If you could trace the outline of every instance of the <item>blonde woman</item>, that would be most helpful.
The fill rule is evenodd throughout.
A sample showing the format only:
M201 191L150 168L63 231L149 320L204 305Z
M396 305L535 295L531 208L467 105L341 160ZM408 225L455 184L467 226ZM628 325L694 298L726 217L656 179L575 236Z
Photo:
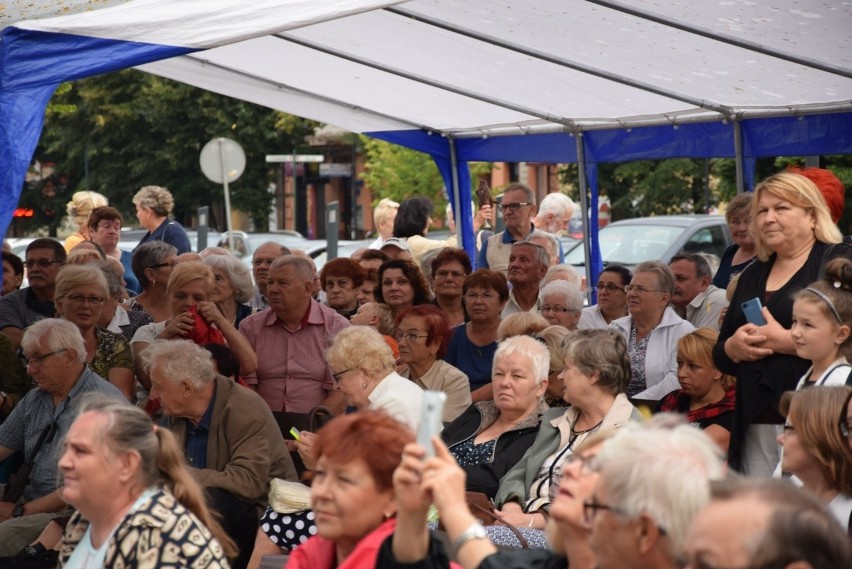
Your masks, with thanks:
M73 194L71 199L66 206L66 211L76 227L76 231L67 237L64 243L65 252L70 252L73 247L83 241L89 240L88 218L92 210L99 207L108 205L108 199L104 196L96 192L86 191L81 191Z

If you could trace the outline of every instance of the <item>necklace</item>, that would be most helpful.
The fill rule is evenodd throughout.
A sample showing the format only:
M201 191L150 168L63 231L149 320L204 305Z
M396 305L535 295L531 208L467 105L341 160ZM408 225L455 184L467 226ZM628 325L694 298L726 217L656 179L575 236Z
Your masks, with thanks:
M601 426L602 420L590 428L583 430L575 430L573 425L570 430L572 436L576 436L588 433L597 429Z

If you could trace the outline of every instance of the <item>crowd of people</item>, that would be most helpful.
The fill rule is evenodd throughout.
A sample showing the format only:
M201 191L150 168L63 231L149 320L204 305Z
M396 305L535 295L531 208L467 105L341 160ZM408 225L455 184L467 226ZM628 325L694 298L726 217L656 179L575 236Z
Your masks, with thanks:
M621 568L852 567L852 254L837 226L836 178L808 169L776 173L730 203L725 213L734 242L721 259L686 251L665 262L651 258L631 268L609 264L591 284L562 262L558 233L566 228L575 204L558 191L541 199L522 183L505 188L499 205L481 207L473 220L478 251L474 259L451 238L428 239L433 206L426 198L380 201L373 214L378 237L369 247L317 268L307 254L270 241L254 248L250 267L220 247L193 252L186 231L170 217L175 203L165 187L143 186L132 200L145 235L133 252L117 248L123 217L100 193L77 192L67 209L78 229L65 241L34 239L21 259L4 251L0 331L0 567L185 567L394 568ZM443 393L442 429L426 444L414 437L421 425L426 391ZM485 230L499 208L506 228L500 232Z

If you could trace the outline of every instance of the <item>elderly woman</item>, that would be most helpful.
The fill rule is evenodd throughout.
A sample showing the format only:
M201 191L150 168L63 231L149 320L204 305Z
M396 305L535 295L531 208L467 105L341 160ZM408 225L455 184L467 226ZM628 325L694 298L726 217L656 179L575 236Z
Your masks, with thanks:
M727 288L731 277L743 271L752 261L756 255L755 244L751 232L751 212L753 197L751 192L745 192L738 195L729 202L726 208L725 215L734 243L724 252L718 269L713 279L713 284L720 288Z
M338 258L330 261L324 265L320 273L320 283L327 296L327 305L348 319L357 312L359 304L358 297L364 278L365 272L357 262L347 258Z
M171 316L171 308L166 289L170 274L177 263L177 250L169 244L159 241L154 241L140 246L134 250L131 263L135 274L139 281L142 292L129 300L126 304L128 311L143 311L149 314L154 322L162 322Z
M91 265L67 265L58 272L55 284L55 302L58 316L74 323L80 329L86 348L86 361L93 371L114 385L132 402L134 396L134 368L128 341L122 335L97 327L104 305L109 294L105 276L99 267Z
M399 347L400 359L408 367L400 375L411 380L422 389L445 392L447 396L444 406L442 419L444 423L453 422L471 403L470 387L468 377L456 368L440 359L445 353L450 335L450 330L446 314L436 307L429 305L423 305L405 309L396 319L396 339Z
M467 490L484 493L492 499L497 491L500 479L520 460L535 438L541 418L548 409L542 398L548 386L547 376L549 359L547 349L539 342L529 337L518 336L501 343L495 355L493 371L494 399L473 404L443 430L441 436L458 463L467 474Z
M287 563L288 569L357 569L374 567L379 548L384 540L393 533L395 526L396 503L393 485L393 472L401 460L403 448L414 440L413 433L382 412L366 411L336 418L320 431L315 443L316 467L311 487L310 498L315 518L316 534L292 553Z
M343 395L348 406L359 410L368 409L381 409L413 430L417 427L421 410L422 390L413 382L400 376L395 370L395 364L390 348L379 333L373 328L365 326L350 326L337 334L327 353L328 366L332 369L337 388Z
M678 341L677 356L677 377L681 388L666 395L657 407L657 412L672 412L684 414L687 422L700 428L717 443L723 452L727 453L733 417L735 394L735 382L734 378L721 372L716 368L712 358L712 350L718 338L718 332L709 328L700 328L685 335Z
M791 292L817 280L821 259L831 244L840 242L842 237L817 187L809 179L796 174L784 172L766 179L755 188L751 212L751 230L758 257L741 273L731 304L721 327L719 339L714 349L714 361L720 370L737 378L737 388L733 427L729 452L729 463L735 469L752 476L770 476L779 460L779 451L776 439L784 423L776 409L782 393L793 389L809 367L809 361L797 357L791 334L793 298ZM765 325L749 323L741 307L743 303L754 298L762 300Z
M90 191L81 191L73 194L71 199L66 206L66 211L76 227L76 231L67 237L64 243L66 252L70 252L73 247L78 244L89 239L89 230L87 220L92 210L98 207L109 205L106 197L99 193Z
M456 327L452 333L444 360L466 374L469 379L473 402L492 399L491 376L494 355L497 348L498 329L501 321L501 313L509 297L508 285L504 273L481 268L465 278L463 289L465 308L471 320L464 325Z
M62 499L77 510L68 523L60 548L60 567L136 567L140 569L175 567L228 568L227 555L234 553L233 545L208 510L203 493L185 465L183 454L174 437L167 429L160 429L138 408L107 399L95 399L84 403L79 415L69 430L58 466L63 475Z
M632 273L625 267L617 265L609 265L603 269L595 286L598 298L598 304L589 307L583 308L577 325L577 329L608 328L611 322L627 315L626 288L632 278Z
M177 254L183 254L191 251L191 245L186 231L177 221L170 219L174 206L174 200L172 195L166 188L157 186L144 186L134 196L132 201L136 207L136 214L141 226L147 230L134 251L144 244L151 241L162 241L175 247Z
M171 273L167 287L167 292L170 303L170 312L168 320L157 322L141 327L133 337L131 344L138 377L146 388L150 388L150 381L142 363L142 355L150 343L158 339L188 339L200 344L208 343L215 334L209 330L213 325L222 335L226 344L233 350L240 362L240 374L245 375L251 373L257 368L257 356L248 341L222 313L211 299L214 283L213 269L203 263L191 261L177 265Z
M438 253L431 261L432 284L435 295L434 304L440 308L446 315L451 327L462 324L468 320L463 303L463 287L464 279L471 273L472 269L470 258L463 249L447 248Z
M669 266L657 261L650 261L636 265L630 285L626 286L629 316L612 321L611 326L622 334L627 342L628 352L632 371L630 384L626 394L633 399L659 401L665 395L678 388L676 358L677 342L683 335L694 330L694 326L678 316L670 306L675 286L675 278Z
M101 269L106 279L108 291L108 295L98 323L99 326L108 330L122 335L129 343L132 339L134 334L141 327L154 321L146 311L128 311L121 305L126 295L122 277L122 266L114 260L105 260L91 263Z
M0 290L0 296L6 295L19 289L23 281L24 271L23 261L15 254L4 251L2 253L2 266L3 270L2 279L2 290Z
M563 280L556 280L545 285L542 289L540 295L541 299L540 312L551 325L560 325L570 330L576 330L583 305L583 296L579 288Z
M816 386L801 391L785 393L781 400L781 411L787 415L787 421L782 434L777 437L783 449L781 467L783 471L795 475L802 483L804 487L822 500L845 530L852 531L852 450L837 428L837 420L844 410L844 403L852 390L845 386Z
M252 314L252 309L247 303L251 298L254 292L250 271L246 264L229 254L223 255L218 254L204 257L202 262L213 270L214 278L214 285L211 291L210 298L217 306L224 317L232 323L235 328L239 328L240 322L246 317Z
M550 355L550 360L547 389L544 398L545 403L550 407L565 407L567 404L563 398L564 390L564 384L561 377L561 373L564 368L564 361L562 355L562 349L563 343L570 332L564 326L553 325L532 336L537 340L545 345Z
M572 405L567 408L552 408L544 416L534 443L519 463L502 478L495 502L504 520L516 526L544 529L545 516L556 493L563 465L574 449L593 433L621 427L631 420L638 420L641 416L638 410L631 405L625 393L630 377L630 367L625 340L614 330L583 330L570 333L563 349L564 368L560 376L565 386L563 399Z
M103 206L93 209L87 221L91 240L102 248L106 256L119 262L124 268L124 280L126 288L134 295L140 292L139 282L132 270L132 254L128 251L121 251L118 247L123 220L121 214L114 208L107 206Z
M407 307L430 303L431 297L427 281L417 265L411 261L402 259L395 259L382 264L378 272L379 286L374 292L376 300L389 306L396 316Z
M539 314L525 311L512 314L504 318L500 323L497 333L497 341L501 342L508 338L523 335L534 335L550 326L550 322Z
M378 269L368 269L364 269L363 281L361 286L358 291L356 298L358 305L363 305L369 302L376 302L375 292L378 286Z

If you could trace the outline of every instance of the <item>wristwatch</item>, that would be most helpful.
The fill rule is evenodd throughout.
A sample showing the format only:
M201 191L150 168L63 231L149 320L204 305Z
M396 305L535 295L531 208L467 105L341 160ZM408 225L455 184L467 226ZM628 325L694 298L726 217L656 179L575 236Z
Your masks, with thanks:
M23 503L19 503L14 506L14 507L12 511L12 517L15 518L19 518L23 516L24 514L24 505Z
M485 528L479 520L476 520L475 522L459 535L453 544L453 550L457 552L467 543L474 540L483 539L489 539Z

